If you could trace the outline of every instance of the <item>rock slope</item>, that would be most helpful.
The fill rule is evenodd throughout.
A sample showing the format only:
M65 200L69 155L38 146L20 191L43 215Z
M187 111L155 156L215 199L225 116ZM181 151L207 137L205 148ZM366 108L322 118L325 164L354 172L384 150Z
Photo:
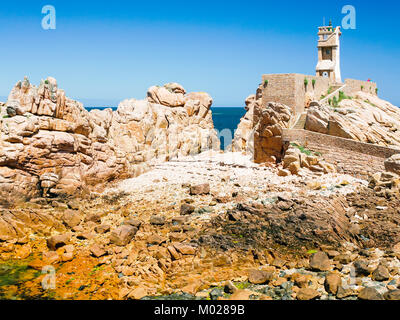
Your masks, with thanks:
M187 93L183 87L175 83L168 84L163 87L151 87L145 100L130 99L122 101L114 113L111 109L87 111L80 102L68 98L63 90L59 89L56 79L50 77L43 81L36 87L26 78L22 81L18 82L12 90L6 103L1 107L0 116L0 191L3 201L31 198L41 195L59 196L85 192L89 187L103 184L115 179L120 179L140 175L154 160L164 161L180 155L195 154L211 148L219 149L219 141L213 126L211 111L212 99L207 93Z
M316 103L308 109L305 129L316 132L356 140L362 142L375 144L383 146L400 146L400 109L374 95L363 92L358 92L355 96L350 99L345 99L340 102L336 108L329 106L320 105Z

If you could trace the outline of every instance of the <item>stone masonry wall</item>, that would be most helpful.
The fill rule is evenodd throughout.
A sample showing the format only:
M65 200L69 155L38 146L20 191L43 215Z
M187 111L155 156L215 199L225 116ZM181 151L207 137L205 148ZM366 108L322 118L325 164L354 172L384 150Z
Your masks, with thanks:
M385 170L384 165L384 160L395 154L400 153L400 149L389 148L371 144L363 143L356 141L322 134L304 130L283 130L282 139L286 142L292 142L296 141L310 150L321 153L325 160L336 165L339 172L366 177L371 173Z
M287 105L291 108L294 115L304 112L305 109L310 101L313 100L319 101L323 95L326 95L330 87L336 85L327 78L300 74L266 74L262 76L263 91L262 89L262 106L266 106L270 102L275 102ZM356 92L361 91L377 95L376 89L378 84L372 82L350 79L346 79L345 82L346 86L343 90L344 93L349 96L353 96ZM305 86L305 78L308 82L308 86ZM315 83L313 86L313 79Z
M284 104L290 107L294 114L302 113L310 100L319 100L324 93L325 95L329 88L330 80L326 78L309 75L295 74L267 74L262 76L263 92L262 105L265 106L270 102L276 102ZM305 78L308 82L309 85L305 86ZM268 84L264 84L267 79ZM315 80L315 84L313 86L313 80Z
M364 81L351 79L346 79L345 82L346 86L343 90L346 95L351 96L355 94L356 92L361 91L369 93L375 95L377 95L377 84L373 82Z

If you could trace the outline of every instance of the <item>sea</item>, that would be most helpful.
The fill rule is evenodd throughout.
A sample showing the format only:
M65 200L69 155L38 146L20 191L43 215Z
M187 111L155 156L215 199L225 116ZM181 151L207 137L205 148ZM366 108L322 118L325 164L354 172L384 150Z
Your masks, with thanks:
M233 137L241 118L245 115L246 111L244 107L211 107L214 125L215 128L219 134L221 143L221 149L226 149L232 142ZM103 109L110 108L115 111L118 107L86 107L87 110L98 109Z

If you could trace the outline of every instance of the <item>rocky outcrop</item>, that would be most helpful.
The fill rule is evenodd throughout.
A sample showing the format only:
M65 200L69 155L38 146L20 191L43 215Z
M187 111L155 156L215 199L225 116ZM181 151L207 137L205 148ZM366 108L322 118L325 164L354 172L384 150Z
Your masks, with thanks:
M247 98L245 102L246 106L245 108L247 112L241 119L239 124L235 132L234 138L232 144L232 152L242 152L250 154L254 154L254 136L256 125L254 117L254 112L255 108L259 109L261 107L262 91L261 86L255 95L251 95Z
M376 195L383 197L389 198L393 197L398 198L400 194L400 176L394 173L390 172L377 172L371 176L369 180L369 187L373 189Z
M144 100L129 99L122 101L115 113L111 109L87 111L82 104L67 97L54 78L49 77L37 87L32 85L27 78L17 83L11 92L6 103L1 107L0 116L0 192L3 199L14 201L39 196L54 196L69 195L86 191L92 186L97 186L113 180L140 175L153 161L165 161L181 155L195 154L211 148L219 149L219 141L213 126L210 108L212 103L211 97L205 93L186 93L183 87L175 83L149 89L148 98Z
M253 155L254 161L257 163L272 162L270 163L280 162L282 159L284 145L282 139L282 130L289 127L290 122L293 118L292 110L288 106L278 103L272 102L268 103L266 107L262 107L262 85L257 89L257 94L249 96L246 100L246 108L247 112L241 120L235 135L232 147L232 151L237 152L245 152Z
M400 109L381 99L374 95L363 92L359 92L351 99L345 99L340 102L336 108L329 106L320 105L317 103L313 103L308 110L305 128L307 130L344 138L352 139L366 143L370 143L385 146L400 146Z
M283 169L278 172L279 176L287 176L291 174L300 174L301 168L310 170L314 172L329 173L336 172L335 167L331 164L324 161L321 155L310 150L306 149L297 143L293 141L290 145L286 151L283 161Z
M400 174L400 154L396 154L391 157L385 160L384 164L387 171L390 172L394 173L398 175Z

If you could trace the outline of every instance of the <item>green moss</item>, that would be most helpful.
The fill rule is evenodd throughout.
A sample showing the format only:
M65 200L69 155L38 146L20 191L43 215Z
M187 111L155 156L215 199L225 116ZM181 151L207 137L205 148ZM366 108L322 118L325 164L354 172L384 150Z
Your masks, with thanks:
M0 265L0 287L6 286L17 285L23 282L32 280L41 274L39 271L29 268L27 264L23 263L13 262L8 263Z
M238 289L243 290L248 288L252 285L248 282L240 282L238 283L234 283L234 284Z
M335 97L332 98L334 99L329 99L329 105L333 107L334 108L338 108L341 101L345 100L346 99L352 99L352 97L346 96L344 92L340 91L339 92L339 98Z
M370 101L368 100L364 100L364 102L369 104L374 107L377 107L377 105L376 105Z
M321 156L323 155L319 152L316 152L308 149L303 146L299 145L295 143L291 143L291 147L292 146L299 149L301 153L305 154L309 156Z

